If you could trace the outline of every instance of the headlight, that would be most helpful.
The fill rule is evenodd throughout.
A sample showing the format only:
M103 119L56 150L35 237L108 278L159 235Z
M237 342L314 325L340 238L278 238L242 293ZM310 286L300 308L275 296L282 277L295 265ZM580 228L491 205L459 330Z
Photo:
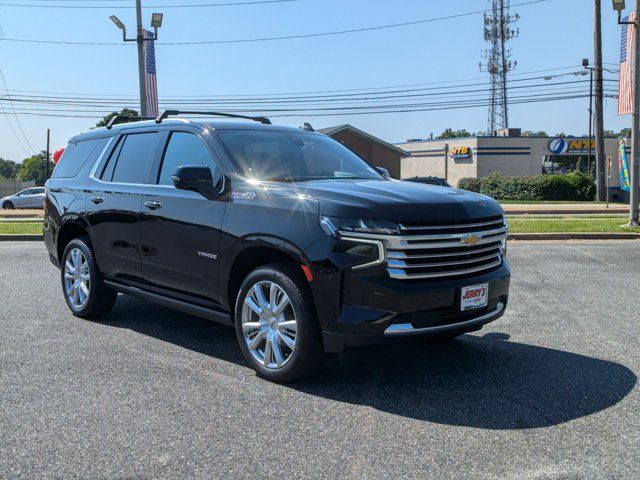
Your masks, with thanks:
M386 235L399 233L399 228L396 223L387 221L343 218L336 217L320 216L320 226L327 234L334 237L338 236L339 232L363 233L370 234L379 234Z

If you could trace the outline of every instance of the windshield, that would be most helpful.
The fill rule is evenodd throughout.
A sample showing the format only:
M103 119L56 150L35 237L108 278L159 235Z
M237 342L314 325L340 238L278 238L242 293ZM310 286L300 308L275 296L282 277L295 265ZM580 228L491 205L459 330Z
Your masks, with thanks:
M324 135L301 132L238 130L217 131L216 133L226 148L239 173L247 177L266 181L297 182L315 180L342 179L361 179L384 180L377 171L354 153L338 142Z

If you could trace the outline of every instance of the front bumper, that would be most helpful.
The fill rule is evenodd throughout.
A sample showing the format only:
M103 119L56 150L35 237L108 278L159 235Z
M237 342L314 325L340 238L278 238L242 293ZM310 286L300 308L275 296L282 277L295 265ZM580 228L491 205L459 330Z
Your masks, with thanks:
M503 315L507 307L510 281L510 271L507 261L503 260L502 265L495 270L469 278L442 280L432 280L427 282L401 281L378 275L352 275L344 285L342 306L336 322L329 328L322 329L325 352L339 352L350 347L402 342L434 336L456 334L479 330L486 324L496 320ZM463 312L459 310L461 287L489 283L488 305L484 308Z

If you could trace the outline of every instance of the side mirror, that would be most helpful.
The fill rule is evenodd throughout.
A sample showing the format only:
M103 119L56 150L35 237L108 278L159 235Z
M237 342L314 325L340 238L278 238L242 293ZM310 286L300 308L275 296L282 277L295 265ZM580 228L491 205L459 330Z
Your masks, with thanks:
M385 168L378 166L377 165L376 169L385 179L390 180L391 178L388 170Z
M178 189L193 191L201 194L206 198L211 200L219 197L221 195L216 190L216 184L220 181L215 182L209 167L205 166L191 166L187 165L178 167L172 176L174 186Z

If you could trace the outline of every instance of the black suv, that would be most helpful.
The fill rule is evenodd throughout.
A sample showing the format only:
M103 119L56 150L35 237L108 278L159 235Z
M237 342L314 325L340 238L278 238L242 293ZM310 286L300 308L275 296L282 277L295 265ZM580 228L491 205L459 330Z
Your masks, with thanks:
M510 272L505 256L507 229L502 208L490 198L465 191L386 179L377 169L335 140L313 131L308 125L303 129L274 126L264 117L244 117L257 122L222 121L197 123L184 118L166 119L181 112L171 111L152 121L141 121L92 130L72 138L46 187L44 237L52 262L61 268L63 296L74 315L85 318L105 316L112 308L119 291L235 327L240 346L248 363L260 374L277 382L297 379L319 364L324 352L341 352L344 348L432 336L451 338L477 329L501 316L507 306Z

